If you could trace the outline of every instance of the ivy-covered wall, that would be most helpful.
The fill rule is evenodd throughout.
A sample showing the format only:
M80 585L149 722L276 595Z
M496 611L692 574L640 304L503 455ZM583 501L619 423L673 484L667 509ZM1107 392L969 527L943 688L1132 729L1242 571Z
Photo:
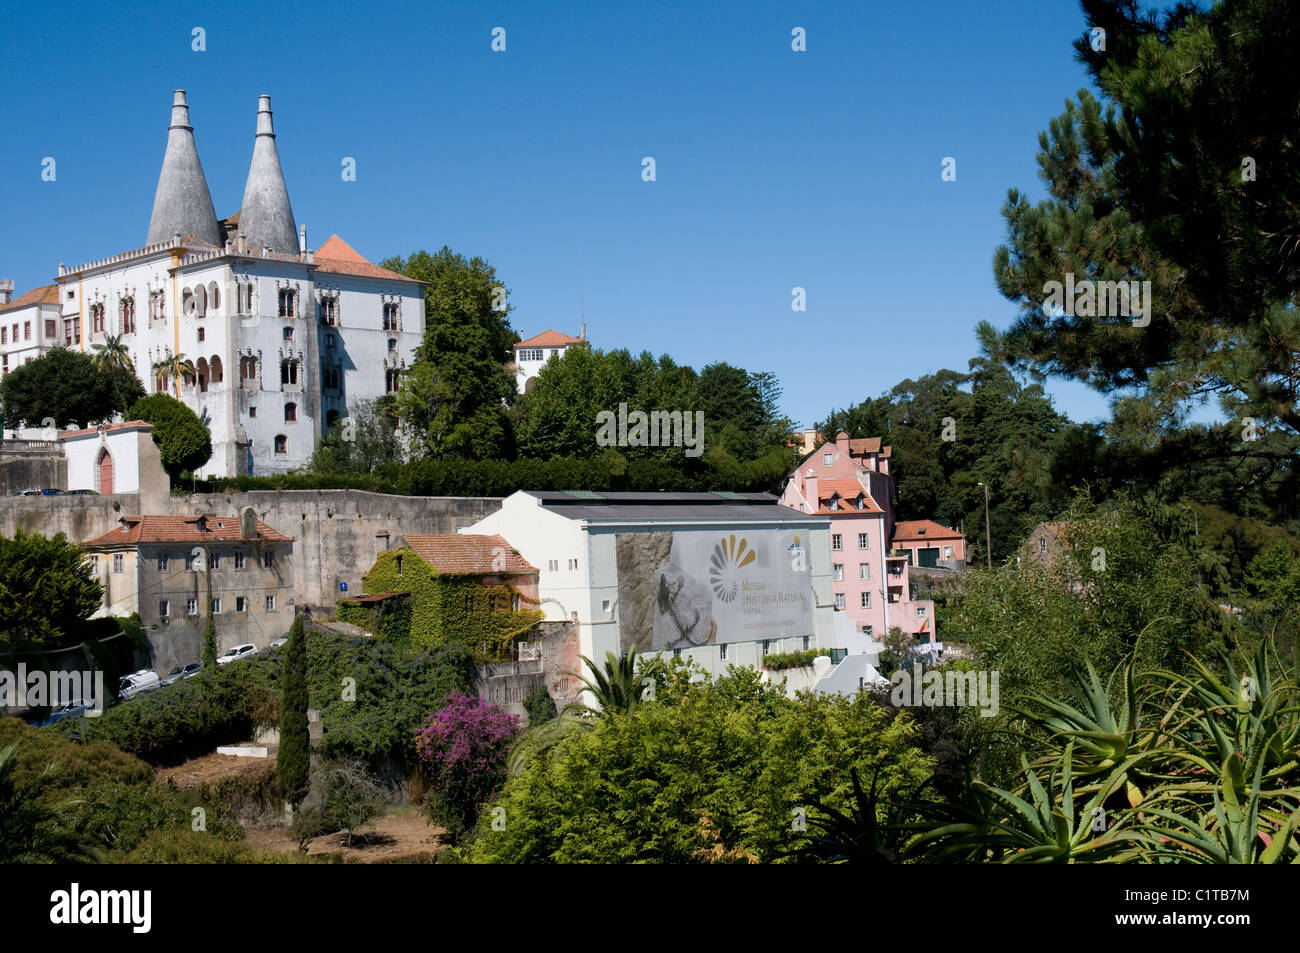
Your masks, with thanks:
M538 602L509 585L486 585L480 576L451 576L439 574L409 547L379 553L374 567L362 578L364 593L408 592L412 595L408 638L421 647L463 642L473 651L476 661L487 662L510 660L512 642L523 638L545 615L534 607ZM516 596L520 600L520 611L510 609ZM400 556L401 572L397 569Z
M335 616L339 621L350 623L389 640L400 641L408 638L412 616L412 598L407 594L377 603L363 605L353 600L341 599L336 603Z

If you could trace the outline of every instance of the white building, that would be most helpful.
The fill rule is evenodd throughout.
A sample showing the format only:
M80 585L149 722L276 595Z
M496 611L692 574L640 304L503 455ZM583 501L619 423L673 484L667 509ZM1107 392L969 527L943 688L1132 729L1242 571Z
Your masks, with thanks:
M15 368L40 356L62 341L59 335L60 320L57 285L47 285L30 290L16 300L12 300L13 281L0 281L0 376L6 375Z
M820 648L848 650L849 657L832 671L826 659L809 687L823 688L825 678L849 695L859 688L858 678L873 678L876 645L838 622L833 608L827 518L783 508L767 494L708 493L518 492L508 497L498 511L459 531L465 534L499 534L539 571L538 592L547 620L575 619L580 625L580 652L600 664L608 651L621 654L634 645L640 653L687 656L717 677L731 664L759 668L764 655ZM791 675L808 679L807 669Z
M577 338L550 329L514 345L514 361L518 392L523 393L531 389L539 372L545 363L553 357L563 357L569 346L586 340L586 331L584 323Z
M23 326L21 349L0 347L10 366L58 343L87 352L110 336L119 334L147 391L168 391L192 408L212 431L213 457L202 469L203 476L280 473L306 464L322 435L357 400L393 393L424 333L424 303L421 283L368 262L336 235L314 252L306 248L306 227L296 227L278 157L268 95L260 97L252 160L240 210L224 220L217 220L195 144L184 91L176 91L164 158L145 246L72 267L60 265L54 290L37 288L0 313L0 325ZM190 362L179 377L156 369L171 359ZM27 339L28 322L44 337ZM18 307L38 291L35 302Z

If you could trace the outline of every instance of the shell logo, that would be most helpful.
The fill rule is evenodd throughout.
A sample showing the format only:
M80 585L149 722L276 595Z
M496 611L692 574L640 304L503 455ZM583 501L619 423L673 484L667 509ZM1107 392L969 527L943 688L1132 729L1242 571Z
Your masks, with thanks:
M716 545L710 558L709 579L715 597L725 603L730 603L736 598L739 586L740 570L757 559L756 551L749 547L747 542L743 537L739 539L734 535L724 538Z

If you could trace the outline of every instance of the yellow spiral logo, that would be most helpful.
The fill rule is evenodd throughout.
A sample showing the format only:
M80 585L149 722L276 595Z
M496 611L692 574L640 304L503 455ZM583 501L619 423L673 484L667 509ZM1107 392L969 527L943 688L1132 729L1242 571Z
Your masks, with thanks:
M740 570L755 560L757 555L744 538L738 539L734 534L724 538L715 546L710 561L709 575L711 586L716 598L724 602L731 603L736 598L739 586Z

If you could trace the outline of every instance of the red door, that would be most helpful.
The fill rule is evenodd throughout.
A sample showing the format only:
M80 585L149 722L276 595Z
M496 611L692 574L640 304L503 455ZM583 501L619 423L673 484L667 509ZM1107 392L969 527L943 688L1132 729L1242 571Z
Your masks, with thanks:
M101 450L98 462L98 486L100 494L111 494L113 490L113 464L111 456L106 448Z

